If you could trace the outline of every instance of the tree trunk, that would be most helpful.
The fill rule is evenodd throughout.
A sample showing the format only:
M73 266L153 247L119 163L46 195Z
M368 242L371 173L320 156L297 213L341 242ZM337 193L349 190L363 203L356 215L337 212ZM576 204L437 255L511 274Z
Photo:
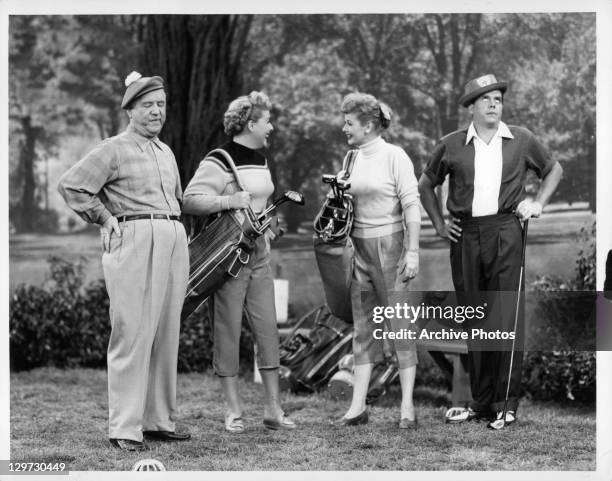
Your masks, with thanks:
M21 145L20 156L20 162L21 174L23 181L23 189L19 211L17 230L21 232L27 232L33 230L36 213L36 203L35 198L36 182L34 168L36 157L35 149L37 138L40 132L40 127L31 126L31 116L27 115L21 118L21 124L23 131L24 138Z
M482 53L481 37L481 14L456 14L444 15L425 15L425 19L420 25L420 31L432 57L432 66L435 70L432 96L435 101L438 119L438 138L459 128L459 109L458 100L463 93L464 84L473 76L473 70ZM423 91L432 91L432 85L422 85Z
M587 176L586 188L587 192L587 199L589 207L593 212L596 212L597 205L596 204L596 149L596 133L595 122L593 118L589 116L586 119L584 125L584 131L587 147L586 165L588 166L586 174Z
M160 137L172 148L176 157L183 187L189 182L206 152L215 147L224 140L222 117L228 103L242 92L242 76L240 66L251 23L252 16L214 15L149 15L146 19L145 43L144 56L148 74L163 76L166 85L167 97L167 121Z

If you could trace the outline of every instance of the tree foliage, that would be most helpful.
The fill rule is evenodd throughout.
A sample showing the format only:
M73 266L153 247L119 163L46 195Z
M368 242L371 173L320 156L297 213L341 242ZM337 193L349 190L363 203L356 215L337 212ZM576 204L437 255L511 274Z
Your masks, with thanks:
M118 107L124 90L123 79L132 69L165 77L168 94L168 114L162 137L176 153L183 186L189 181L204 153L224 140L221 123L223 112L232 98L256 89L269 93L275 106L275 135L268 156L278 190L290 189L305 190L315 207L322 192L318 178L323 171L337 168L346 148L341 132L340 100L346 92L358 90L374 94L389 104L394 112L393 126L387 133L388 140L402 146L410 154L418 174L438 137L464 125L468 119L458 100L468 79L490 71L510 83L504 104L504 120L531 128L563 165L566 173L554 199L570 201L586 200L594 207L595 151L595 14L570 13L514 14L436 14L328 15L232 15L12 16L10 21L11 203L23 214L41 207L35 161L57 155L57 140L71 131L93 130L101 138L118 133L126 119ZM313 210L286 212L294 228Z
M10 16L9 85L10 129L11 141L10 154L12 159L11 180L11 219L19 231L36 230L47 224L52 215L41 208L41 200L49 186L40 184L36 171L36 162L59 155L58 147L62 138L96 128L100 139L117 133L120 123L117 95L122 89L120 68L138 53L138 43L128 33L133 30L125 25L136 20L130 17L101 16Z

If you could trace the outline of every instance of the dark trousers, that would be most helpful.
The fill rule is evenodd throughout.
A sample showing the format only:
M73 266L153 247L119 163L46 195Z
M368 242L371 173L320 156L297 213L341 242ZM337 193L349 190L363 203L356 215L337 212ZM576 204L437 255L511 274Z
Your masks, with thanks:
M466 218L461 221L462 235L457 243L451 243L450 257L453 281L459 303L465 305L482 305L485 301L488 306L486 320L480 325L466 326L467 328L482 327L486 330L513 332L520 273L522 246L522 226L514 214L498 214L489 216ZM503 409L507 386L511 354L511 339L494 344L468 340L468 364L473 401L472 408L477 411L499 411ZM519 399L523 348L524 318L523 313L524 303L522 298L517 328L517 338L511 376L508 409L516 411Z

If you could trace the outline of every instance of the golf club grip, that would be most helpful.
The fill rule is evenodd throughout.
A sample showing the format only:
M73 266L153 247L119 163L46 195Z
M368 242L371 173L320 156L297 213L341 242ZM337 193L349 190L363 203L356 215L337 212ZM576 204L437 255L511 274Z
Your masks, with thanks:
M528 229L529 219L525 219L523 226L522 253L522 265L524 265L526 252L527 239Z

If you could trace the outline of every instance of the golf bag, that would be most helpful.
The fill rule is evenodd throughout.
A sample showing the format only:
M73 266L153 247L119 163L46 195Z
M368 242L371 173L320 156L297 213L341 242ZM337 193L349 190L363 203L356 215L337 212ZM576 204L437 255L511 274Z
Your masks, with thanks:
M285 201L289 200L300 205L304 205L304 199L301 194L293 191L287 191L262 212L256 215L250 207L223 211L208 219L195 218L190 231L189 252L190 264L187 293L181 314L182 321L193 313L205 300L231 278L238 278L243 267L247 265L254 249L256 240L269 229L276 230L273 224L275 219L270 215L276 207ZM206 157L214 153L221 154L225 159L233 174L234 181L229 192L246 191L231 156L224 149L214 149ZM205 220L210 222L202 227Z
M186 297L181 314L181 320L186 319L202 303L228 280L237 277L242 269L248 262L257 238L261 236L270 225L270 219L259 219L248 206L248 208L221 212L200 230L195 232L189 243L189 254L190 262L189 281ZM224 156L234 175L234 181L238 190L245 190L239 177L234 163L230 155L222 149L214 149L206 157L216 152Z
M388 357L376 363L373 367L367 394L366 399L366 404L373 404L386 394L388 387L397 382L399 378L399 368L395 357ZM340 400L350 401L352 395L354 382L353 365L353 354L347 354L339 361L339 369L331 378L328 384L328 391L333 399Z
M317 215L313 223L315 256L323 284L326 301L332 314L347 322L353 323L350 291L353 269L354 248L349 234L352 228L354 215L352 196L346 192L350 187L349 178L357 151L352 150L347 153L344 163L344 176L340 179L333 175L323 175L323 182L330 185L333 196L327 198Z
M305 315L297 322L289 336L280 345L280 381L282 389L288 389L296 393L304 392L311 393L325 386L334 373L338 370L338 361L346 354L352 351L352 326L331 314L325 305L317 308ZM301 327L308 324L313 324L309 330Z

